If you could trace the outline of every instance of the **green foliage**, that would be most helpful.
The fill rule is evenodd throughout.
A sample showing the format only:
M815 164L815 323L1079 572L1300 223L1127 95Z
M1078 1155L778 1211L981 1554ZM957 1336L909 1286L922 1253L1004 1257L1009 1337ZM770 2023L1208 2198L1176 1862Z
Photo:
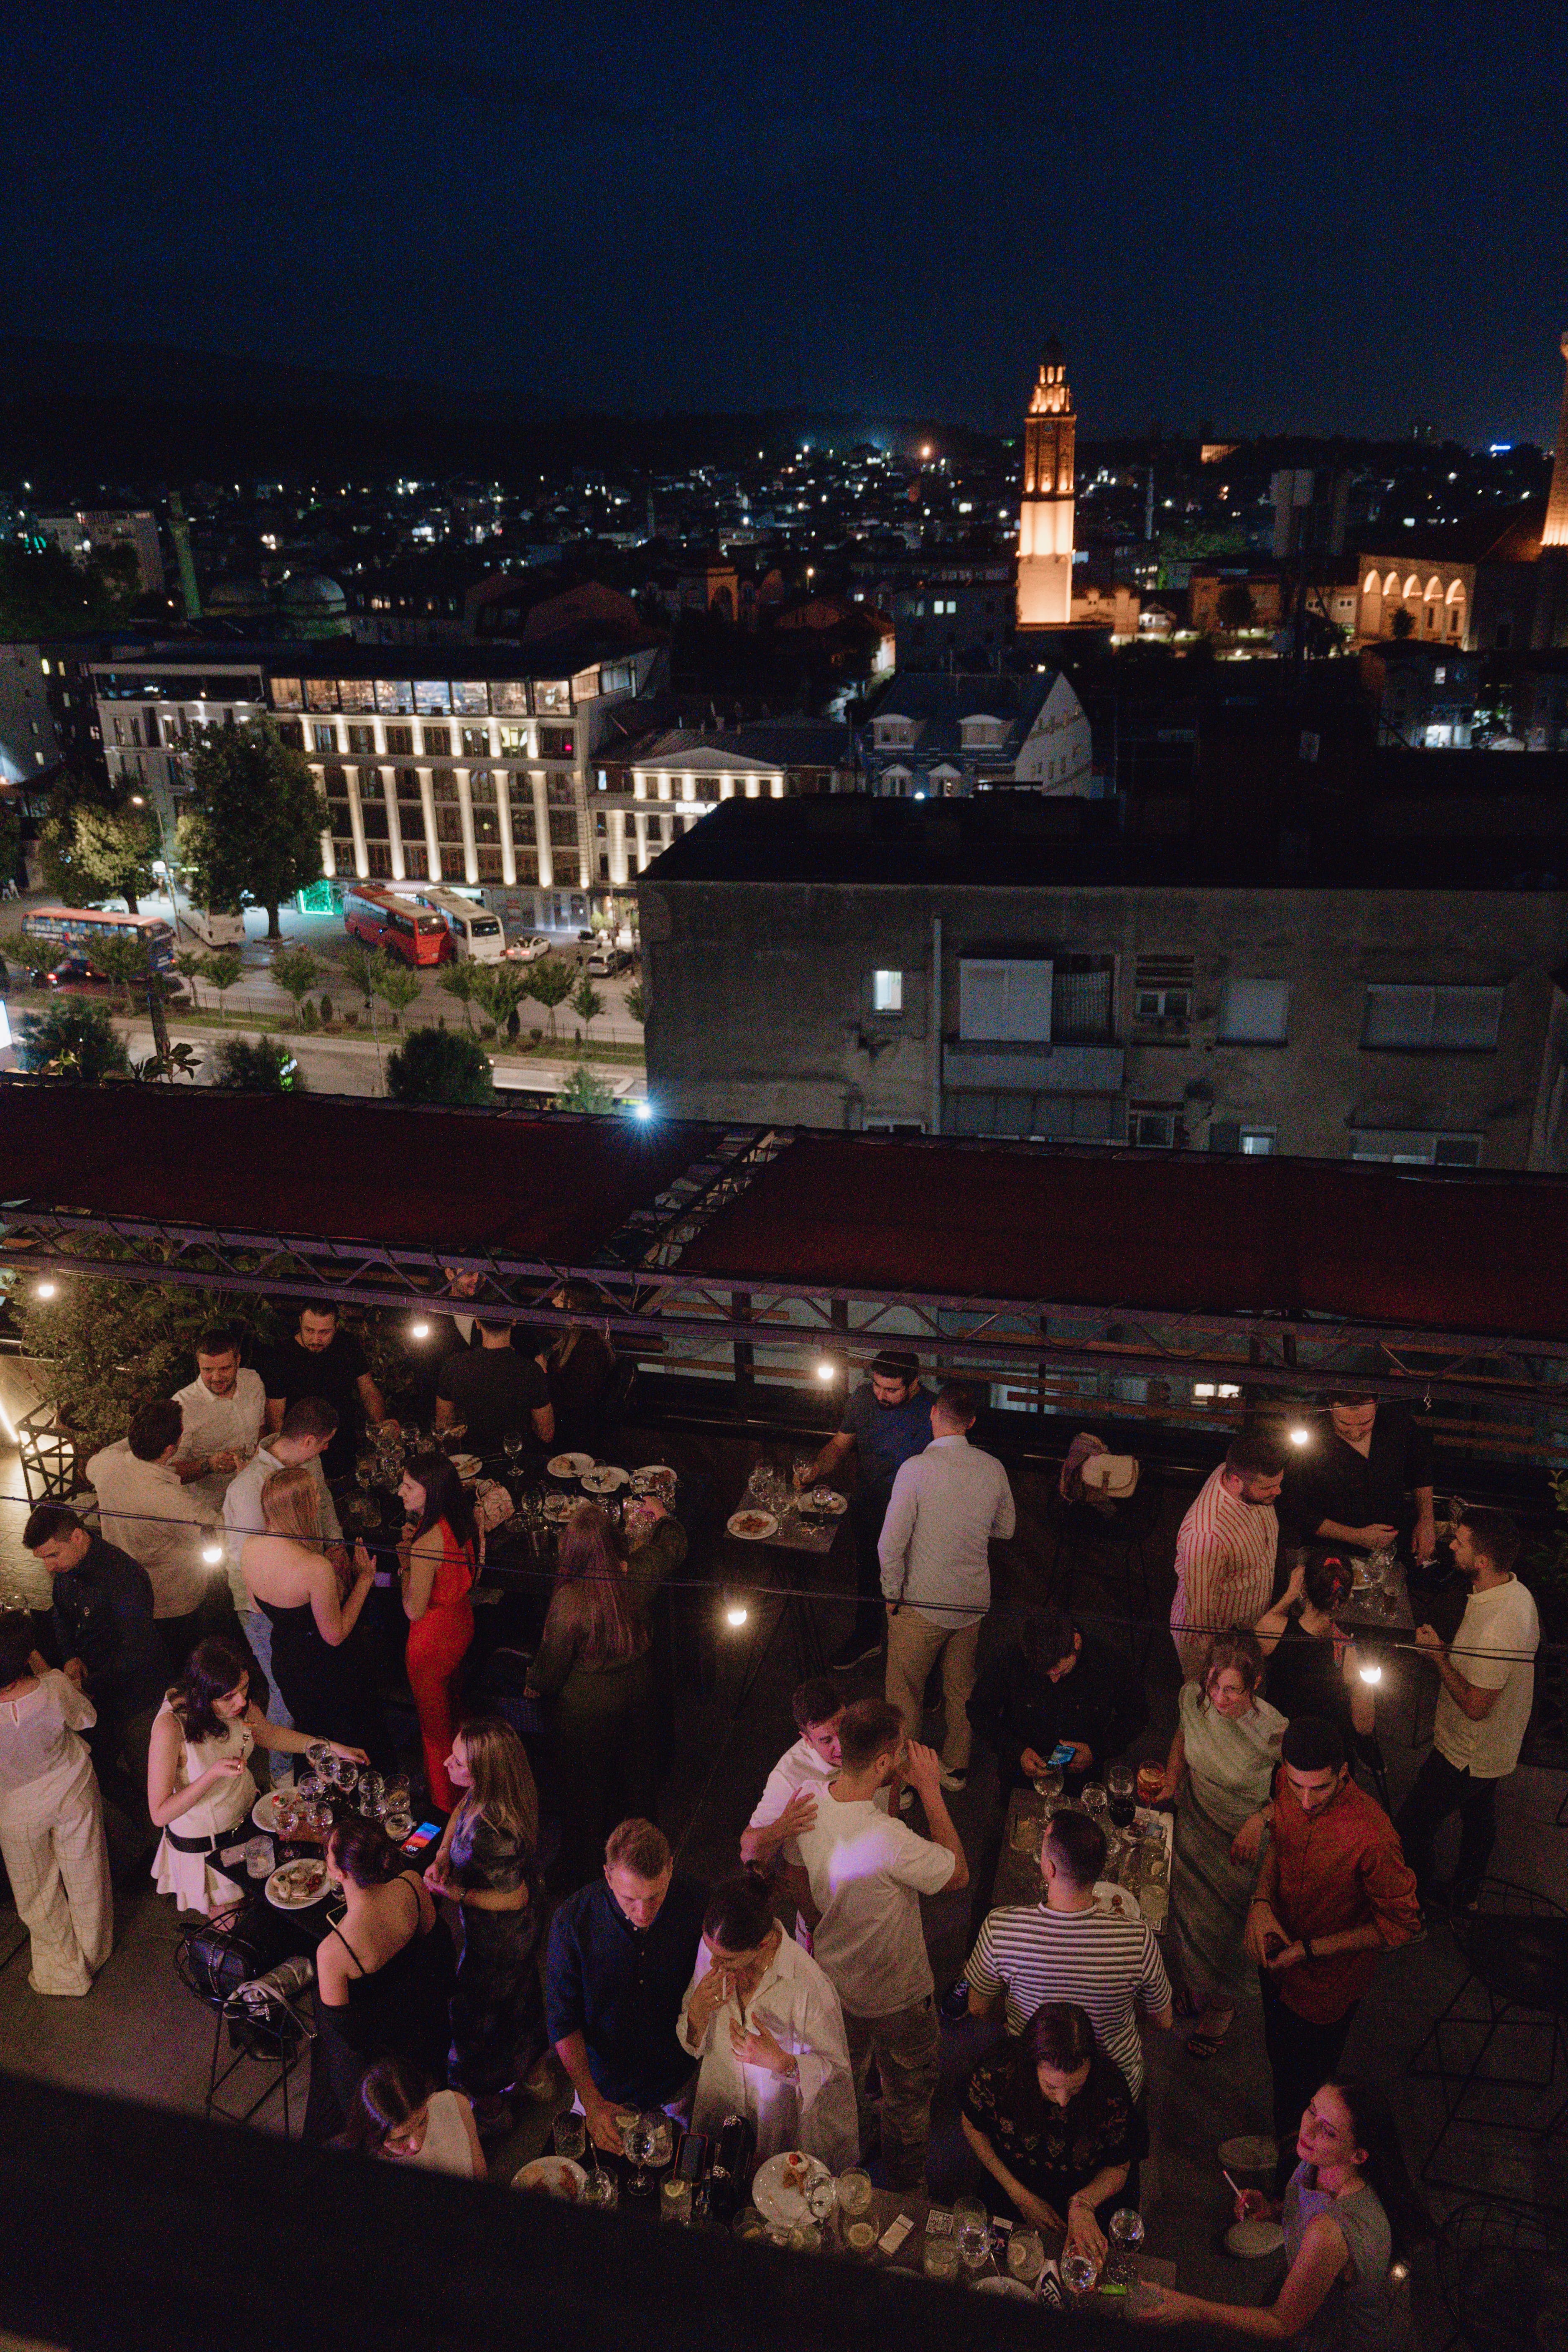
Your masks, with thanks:
M487 965L471 965L467 968L473 973L471 994L495 1024L498 1034L503 1028L515 1036L518 1024L518 1009L526 995L528 987L526 969L508 961Z
M463 1006L467 1028L472 1030L471 1006L475 996L475 979L479 968L472 962L454 961L439 968L438 986L446 994Z
M595 1072L584 1065L574 1069L556 1100L556 1108L564 1110L599 1114L611 1113L615 1108L615 1099L609 1085Z
M174 1082L180 1076L195 1081L199 1072L200 1058L190 1045L183 1041L170 1045L166 1054L154 1054L132 1066L133 1076L140 1083Z
M73 997L56 997L42 1013L26 1014L22 1017L16 1048L22 1070L95 1085L132 1076L128 1055L105 1006Z
M121 989L127 1013L134 1010L138 995L144 1007L150 966L146 940L137 934L123 934L104 939L94 950L95 961L106 976Z
M320 973L320 966L315 956L307 947L278 950L272 957L271 971L274 980L294 1003L297 1016L303 1020L304 1000L310 995Z
M626 992L625 1002L628 1014L639 1025L645 1025L647 1017L647 998L643 983L639 982L631 985Z
M174 969L186 982L190 992L193 1006L199 1009L199 998L195 982L201 972L202 960L195 952L187 950L178 952L174 959Z
M267 1035L253 1041L238 1036L226 1041L217 1058L215 1083L224 1087L274 1094L304 1091L306 1083L295 1058L278 1039Z
M312 997L306 997L298 1008L299 1024L302 1032L312 1033L320 1028L320 1017L315 1001Z
M545 1009L550 1036L555 1037L555 1011L572 996L575 982L574 967L552 953L524 968L527 979L527 996Z
M320 1001L320 1013L321 1024L325 1025L330 1024L334 1016L333 1001L330 993L323 992Z
M79 564L51 543L41 549L13 541L0 544L0 642L25 642L92 633L110 625L133 604L141 592L139 565L133 550L122 546L105 550Z
M216 909L237 909L247 897L268 910L268 938L279 938L279 908L283 900L321 878L321 835L328 829L328 811L303 755L284 746L271 719L263 719L196 730L191 740L189 814L180 820L180 848L189 869L190 889L198 903Z
M138 912L138 899L153 887L153 861L157 853L156 828L148 814L125 803L110 804L86 799L57 811L52 803L40 834L46 884L68 903L79 905L114 896L123 896L130 912Z
M1409 639L1414 635L1415 625L1415 618L1409 610L1402 607L1394 614L1391 625L1391 632L1394 638L1402 642Z
M341 968L348 982L361 992L366 1011L370 1008L376 988L377 977L388 961L385 951L379 948L367 948L363 941L351 939L342 951L340 961Z
M203 956L196 964L197 971L219 1001L220 1019L225 1019L223 1000L228 991L238 983L244 973L243 961L237 950L232 948L220 950Z
M465 1033L427 1026L412 1030L403 1044L393 1050L387 1060L387 1090L395 1099L406 1104L479 1105L495 1099L489 1061L477 1039Z
M401 1013L419 998L422 991L422 981L419 972L396 958L384 954L383 964L374 980L374 994L386 1003L393 1015L395 1028L401 1029Z
M1220 626L1228 631L1240 631L1253 627L1256 616L1253 597L1247 585L1241 581L1226 583L1220 591L1215 604L1215 614Z
M605 1009L605 1000L585 971L570 999L571 1008L584 1023L584 1031Z

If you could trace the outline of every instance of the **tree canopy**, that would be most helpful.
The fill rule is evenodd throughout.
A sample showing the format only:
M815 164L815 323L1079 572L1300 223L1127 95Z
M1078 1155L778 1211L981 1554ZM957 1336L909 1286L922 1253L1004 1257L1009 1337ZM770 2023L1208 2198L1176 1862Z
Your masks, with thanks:
M23 1015L16 1047L23 1071L76 1080L79 1084L97 1085L112 1078L128 1078L132 1075L128 1055L105 1006L76 997L55 997L42 1012Z
M190 740L191 800L179 829L192 898L211 908L237 912L247 898L267 909L269 938L281 938L279 912L282 901L321 877L321 837L329 825L328 811L304 757L283 744L271 720L260 719L196 730Z
M0 642L19 643L91 633L111 625L136 603L141 593L140 571L134 550L125 546L110 547L79 563L52 543L40 548L14 541L0 544Z
M386 1066L388 1092L405 1104L437 1104L457 1107L488 1104L495 1098L489 1059L477 1039L464 1032L421 1026L410 1032L404 1042L389 1054Z

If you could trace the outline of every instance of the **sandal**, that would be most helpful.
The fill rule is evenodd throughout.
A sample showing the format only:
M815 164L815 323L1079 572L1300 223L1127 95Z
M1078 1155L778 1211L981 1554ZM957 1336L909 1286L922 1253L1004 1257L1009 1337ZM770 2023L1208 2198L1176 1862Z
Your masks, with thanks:
M1205 2063L1212 2059L1223 2045L1234 2021L1234 2011L1226 2018L1225 2024L1217 2031L1204 2029L1188 2037L1185 2046L1187 2054L1201 2063Z

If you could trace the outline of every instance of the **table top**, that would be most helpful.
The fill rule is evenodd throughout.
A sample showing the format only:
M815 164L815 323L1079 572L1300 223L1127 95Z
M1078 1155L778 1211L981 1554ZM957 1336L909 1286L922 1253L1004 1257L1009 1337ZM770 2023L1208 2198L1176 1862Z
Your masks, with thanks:
M907 2216L914 2225L896 2254L889 2257L879 2252L868 2258L893 2270L921 2276L927 2218L932 2210L932 2200L922 2193L873 2188L871 2204L865 2217L875 2228L879 2238L900 2215ZM1175 2287L1176 2263L1141 2252L1133 2259L1137 2275L1152 2283ZM1058 2261L1064 2242L1060 2233L1040 2231L1040 2235L1048 2261ZM1006 2274L1005 2263L994 2257L980 2277Z
M759 1499L754 1490L755 1469L734 1509L763 1509L779 1520L776 1533L765 1538L728 1538L731 1541L750 1549L795 1551L824 1558L833 1548L844 1514L821 1518L802 1510L805 1496L789 1500L782 1511Z
M1039 1867L1039 1848L1044 1831L1045 1801L1026 1784L1015 1790L1008 1805L1001 1857L998 1864L992 1900L993 1907L1037 1903L1042 1899L1043 1883ZM1163 1811L1137 1806L1134 1818L1141 1823L1157 1825L1165 1846L1168 1874L1173 1856L1173 1816ZM1023 1822L1031 1825L1028 1845L1021 1848L1015 1843L1015 1829Z
M1343 1605L1334 1612L1335 1623L1344 1631L1372 1633L1411 1633L1415 1624L1404 1566L1401 1562L1391 1571L1387 1587L1383 1594L1353 1591Z

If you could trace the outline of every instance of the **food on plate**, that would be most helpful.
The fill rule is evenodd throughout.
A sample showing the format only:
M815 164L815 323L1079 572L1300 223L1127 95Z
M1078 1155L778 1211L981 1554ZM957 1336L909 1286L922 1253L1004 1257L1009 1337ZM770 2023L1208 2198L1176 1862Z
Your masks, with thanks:
M301 1903L313 1899L325 1885L327 1874L324 1863L310 1857L281 1865L273 1874L269 1883L272 1891L286 1902Z
M553 1522L563 1522L571 1517L577 1505L574 1497L560 1495L548 1495L544 1499L543 1509L545 1519Z
M525 2164L512 2179L512 2188L529 2193L542 2194L560 2201L575 2204L581 2200L586 2183L586 2174L574 2160L547 2155Z
M586 1492L597 1495L612 1493L629 1483L629 1474L623 1469L610 1465L601 1465L583 1473L580 1482Z
M547 1467L551 1475L560 1478L579 1478L595 1467L594 1457L584 1453L563 1453L549 1458Z
M777 1529L777 1521L771 1514L758 1510L742 1510L734 1514L728 1522L728 1530L731 1534L743 1538L757 1539L772 1535Z
M668 1497L674 1495L678 1483L677 1473L666 1465L648 1465L632 1472L630 1482L633 1491L640 1495L654 1494Z

